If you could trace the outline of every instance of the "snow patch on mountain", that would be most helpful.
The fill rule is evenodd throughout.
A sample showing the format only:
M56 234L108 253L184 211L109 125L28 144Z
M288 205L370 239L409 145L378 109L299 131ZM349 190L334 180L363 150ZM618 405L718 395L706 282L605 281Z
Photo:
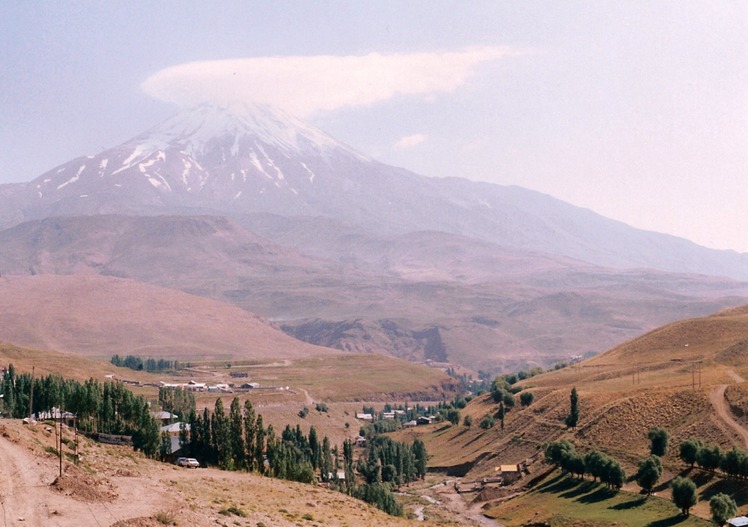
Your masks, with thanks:
M77 181L78 181L82 173L85 169L87 165L82 165L79 169L75 176L74 176L57 187L57 190L60 190L68 185Z

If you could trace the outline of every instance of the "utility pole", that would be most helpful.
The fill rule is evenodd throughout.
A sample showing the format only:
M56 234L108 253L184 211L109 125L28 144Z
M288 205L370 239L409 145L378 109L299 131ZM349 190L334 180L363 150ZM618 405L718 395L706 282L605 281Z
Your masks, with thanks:
M32 367L32 372L30 389L29 412L29 420L30 424L32 422L33 414L33 395L35 371L35 367L33 365Z
M62 445L63 447L62 434L63 429L62 426L62 409L60 409L60 413L59 426L60 430L59 437L59 446L58 450L59 454L59 477L62 477Z

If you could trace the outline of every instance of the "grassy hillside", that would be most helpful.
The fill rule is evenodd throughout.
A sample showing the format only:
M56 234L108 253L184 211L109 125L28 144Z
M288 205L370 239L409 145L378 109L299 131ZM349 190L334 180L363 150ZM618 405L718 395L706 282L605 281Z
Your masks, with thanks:
M489 430L482 430L478 423L487 415L495 415L498 408L488 393L473 400L462 412L462 417L471 416L472 427L437 424L398 433L403 439L417 435L424 437L431 456L430 465L464 475L464 480L471 481L494 475L497 465L521 462L538 453L546 442L563 438L572 441L580 452L598 448L619 460L629 475L635 473L637 462L649 454L648 430L654 426L665 427L670 433L670 450L663 459L666 480L681 472L685 467L677 457L678 444L692 435L728 450L733 446L747 449L746 434L729 423L729 419L746 422L739 409L745 406L748 371L748 307L722 311L712 316L676 322L655 330L589 360L522 381L518 385L535 395L535 402L527 408L515 407L506 415L504 431L498 424ZM579 394L580 420L576 429L569 430L563 422L569 412L571 387L576 387ZM702 481L702 490L708 496L713 481ZM696 509L707 516L709 507L702 503ZM525 503L528 511L535 508L531 497ZM725 417L717 411L723 407L729 408ZM745 506L748 496L740 495ZM539 462L531 471L541 470ZM634 483L630 490L639 490Z

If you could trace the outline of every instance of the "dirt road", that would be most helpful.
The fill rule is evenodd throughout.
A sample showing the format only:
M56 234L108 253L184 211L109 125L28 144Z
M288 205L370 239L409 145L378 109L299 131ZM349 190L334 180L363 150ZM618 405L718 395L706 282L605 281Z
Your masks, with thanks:
M727 402L725 399L725 391L728 385L723 384L715 387L710 394L710 401L716 412L719 417L742 438L744 447L748 449L748 431L739 423L733 418ZM738 374L731 370L728 373L731 378L737 382L744 382L744 379Z
M128 477L125 481L118 477L107 478L113 495L111 500L83 500L73 498L51 486L59 474L59 463L54 457L40 453L34 453L17 442L17 435L4 430L0 435L0 465L2 472L0 479L0 523L3 527L14 526L95 527L107 526L124 519L144 516L169 507L170 501L162 485L150 478ZM126 483L127 492L118 492L121 482Z

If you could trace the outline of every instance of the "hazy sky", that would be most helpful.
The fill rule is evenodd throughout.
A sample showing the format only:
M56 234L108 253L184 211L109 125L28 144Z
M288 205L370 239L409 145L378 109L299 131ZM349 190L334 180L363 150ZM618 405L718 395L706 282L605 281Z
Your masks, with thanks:
M641 228L674 234L707 246L748 251L748 2L572 2L430 1L366 2L307 1L287 2L35 2L3 0L0 4L0 183L28 181L60 163L119 144L176 112L179 106L202 100L256 99L280 105L372 157L430 176L456 176L532 188Z

